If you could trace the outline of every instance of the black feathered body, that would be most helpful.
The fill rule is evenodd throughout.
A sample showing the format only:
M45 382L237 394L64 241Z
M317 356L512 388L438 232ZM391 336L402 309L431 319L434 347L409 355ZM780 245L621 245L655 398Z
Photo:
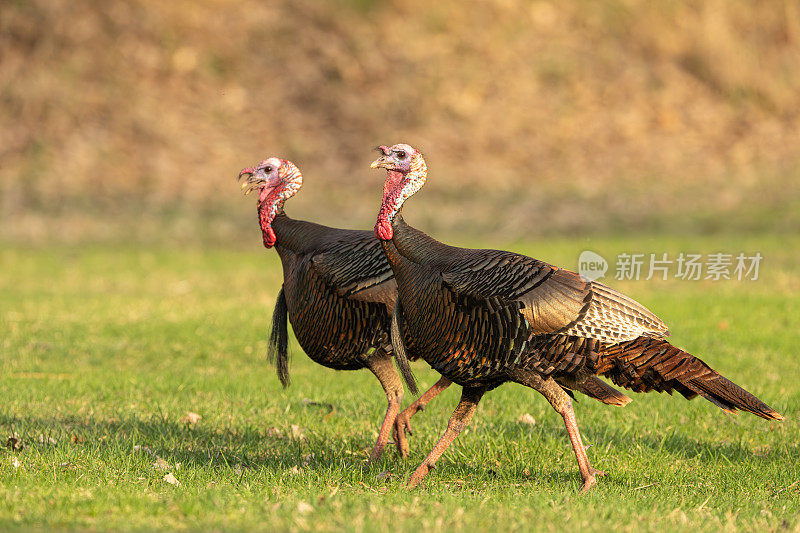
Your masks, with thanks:
M368 356L380 347L391 354L390 330L391 310L397 295L392 273L379 243L370 232L332 228L308 222L294 220L283 214L278 214L272 225L277 237L276 248L282 261L284 276L283 292L288 316L296 337L304 352L314 361L329 368L347 370L365 368Z
M741 409L769 419L781 416L751 394L718 374L701 360L671 345L666 339L668 329L654 314L633 300L600 283L583 280L576 274L516 253L494 250L475 250L446 246L406 224L399 213L393 221L394 239L381 242L395 276L403 317L403 338L411 359L422 356L433 368L452 381L466 387L493 388L507 381L519 381L529 372L554 379L565 389L578 391L610 404L623 405L631 400L594 376L608 376L614 383L638 392L675 390L689 398L701 395L726 410Z

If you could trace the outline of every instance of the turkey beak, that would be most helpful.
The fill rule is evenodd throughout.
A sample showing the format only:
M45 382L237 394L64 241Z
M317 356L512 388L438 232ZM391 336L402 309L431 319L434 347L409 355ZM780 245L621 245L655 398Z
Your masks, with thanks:
M377 159L371 163L370 168L373 169L382 168L391 169L393 165L384 154Z
M247 178L242 184L241 188L247 196L248 195L255 190L261 187L261 186L267 182L262 178L256 175L257 170L253 167L249 167L242 170L239 174L238 179Z
M254 173L255 175L256 169L253 167L247 167L240 171L239 176L238 174L238 179L241 179L243 176L247 175L248 177L253 175Z

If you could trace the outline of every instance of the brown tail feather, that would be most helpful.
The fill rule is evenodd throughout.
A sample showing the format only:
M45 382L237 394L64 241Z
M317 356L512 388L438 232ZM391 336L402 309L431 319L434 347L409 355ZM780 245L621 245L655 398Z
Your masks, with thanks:
M750 393L719 374L698 358L670 344L662 339L641 337L635 340L607 347L598 362L598 373L610 377L615 384L639 392L656 391L660 392L676 390L689 399L700 395L727 411L742 410L766 419L783 420L781 415Z
M288 341L287 318L287 305L283 287L282 286L277 298L273 316L272 328L270 334L268 344L267 360L271 362L275 361L277 374L283 387L288 387L290 383L288 364Z
M694 389L701 395L726 410L732 410L737 409L749 412L766 419L783 420L783 416L761 401L756 397L731 381L717 373L715 378L703 380L697 380L690 382L689 386Z
M632 399L595 376L591 376L577 389L584 394L600 401L605 404L623 407L632 401Z

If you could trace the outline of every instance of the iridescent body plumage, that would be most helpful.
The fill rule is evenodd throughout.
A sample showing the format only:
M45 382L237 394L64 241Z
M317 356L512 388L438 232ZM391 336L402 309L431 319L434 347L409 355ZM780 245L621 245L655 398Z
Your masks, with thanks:
M715 372L701 360L671 345L666 339L668 332L664 323L642 305L600 283L584 281L577 274L517 253L495 250L476 250L446 246L404 222L396 197L407 198L423 186L427 174L403 169L425 168L425 164L397 163L398 152L411 159L423 157L407 144L390 148L382 147L382 155L372 166L388 169L383 201L375 228L396 278L401 315L396 312L400 342L395 337L396 353L403 369L404 344L411 359L421 357L447 379L464 387L461 401L443 437L408 482L417 485L458 433L467 425L483 393L509 381L532 387L543 394L564 419L584 483L583 491L595 486L598 472L590 465L582 443L569 396L576 390L610 405L625 405L630 399L595 376L607 376L616 384L638 392L674 390L691 399L699 394L727 411L744 410L768 419L782 419L780 415L757 398Z

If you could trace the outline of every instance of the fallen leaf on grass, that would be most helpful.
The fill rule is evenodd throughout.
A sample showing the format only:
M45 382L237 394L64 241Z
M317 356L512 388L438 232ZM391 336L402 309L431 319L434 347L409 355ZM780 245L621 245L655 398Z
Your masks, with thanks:
M137 453L145 453L148 455L157 459L160 457L147 446L138 445L134 445L134 452Z
M193 412L187 412L185 416L181 420L181 422L186 424L193 425L200 421L203 417L197 413Z
M81 436L74 434L71 437L71 442L74 444L84 442L85 439Z
M528 413L526 413L522 415L516 420L520 423L529 425L533 425L537 424L533 416Z
M369 453L370 449L366 448L367 449L359 450L360 451L345 450L344 453L348 455L358 456L362 456Z
M57 444L57 441L52 437L46 437L42 434L41 433L38 437L38 442L41 444L49 444L53 445Z
M167 473L163 478L163 482L164 481L170 484L178 487L182 485L181 484L177 478L171 473Z
M26 445L18 434L15 432L9 436L6 441L6 447L13 451L21 451L25 449Z
M302 501L298 503L297 508L297 512L300 514L306 514L313 511L315 509L309 504Z
M267 437L272 438L281 438L282 434L281 430L275 427L268 427L266 433Z
M134 445L134 453L144 453L154 458L156 460L153 464L154 468L162 470L166 470L170 468L170 464L150 449L149 447L140 445ZM176 470L180 467L179 463L175 465Z
M20 463L17 457L13 456L11 460L11 464L14 469L18 469L20 465Z
M292 424L291 427L292 438L298 440L302 440L305 438L303 432L304 434L304 429L299 426L300 425Z

